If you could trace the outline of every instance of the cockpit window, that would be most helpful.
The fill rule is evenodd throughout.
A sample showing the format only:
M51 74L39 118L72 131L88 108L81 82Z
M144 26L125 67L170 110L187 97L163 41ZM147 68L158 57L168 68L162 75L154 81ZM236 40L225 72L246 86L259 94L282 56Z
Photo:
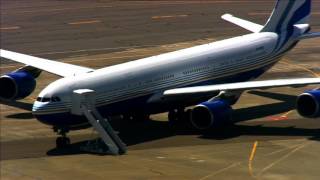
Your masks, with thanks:
M52 101L53 102L58 102L62 100L58 97L56 96L51 98L43 97L39 97L38 96L37 101L42 102L48 102Z
M43 97L41 102L49 102L50 100L50 98Z

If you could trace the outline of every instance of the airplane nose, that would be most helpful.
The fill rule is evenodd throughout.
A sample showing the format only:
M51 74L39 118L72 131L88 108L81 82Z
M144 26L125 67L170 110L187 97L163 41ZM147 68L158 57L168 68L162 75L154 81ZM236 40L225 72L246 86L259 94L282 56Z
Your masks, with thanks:
M36 113L40 108L41 110L41 106L42 107L40 103L36 101L36 103L35 101L32 107L32 113Z
M47 102L41 102L37 101L35 102L34 103L32 109L32 113L35 115L41 113L46 112L48 108L49 103Z
M51 123L50 114L51 116L50 112L48 115L46 108L47 110L47 107L48 103L45 103L37 101L35 102L34 103L32 109L32 113L35 117L36 119L42 123L50 125L54 124L53 123L52 121Z
M35 118L40 122L51 126L62 127L72 127L76 128L82 126L87 126L88 121L85 117L81 116L76 116L71 114L69 106L67 106L61 103L57 103L43 102L36 101L33 105L32 110L32 112Z
M37 101L33 103L32 111L33 115L47 115L60 113L65 112L69 112L69 110L70 108L65 104L61 102L52 102L48 101L48 102Z

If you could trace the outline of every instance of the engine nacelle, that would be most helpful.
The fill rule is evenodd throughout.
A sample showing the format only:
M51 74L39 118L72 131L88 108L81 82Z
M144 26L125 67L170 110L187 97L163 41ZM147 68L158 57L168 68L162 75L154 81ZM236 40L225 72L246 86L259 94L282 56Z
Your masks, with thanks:
M307 91L302 94L298 96L297 101L297 110L300 115L304 117L311 118L315 118L320 117L320 90L309 90L311 91Z
M31 94L34 90L36 86L36 81L34 77L30 74L28 72L22 71L15 71L0 77L0 98L7 100L13 100L22 99L26 97Z
M224 100L216 100L212 101L204 102L194 107L192 111L190 120L191 120L192 125L196 128L200 130L207 130L221 125L230 123L231 119L232 111L232 109L228 102Z

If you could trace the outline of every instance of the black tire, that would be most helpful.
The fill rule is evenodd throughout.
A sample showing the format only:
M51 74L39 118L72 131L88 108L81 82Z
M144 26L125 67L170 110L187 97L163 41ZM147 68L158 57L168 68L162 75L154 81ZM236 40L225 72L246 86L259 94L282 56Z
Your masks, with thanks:
M139 115L135 115L133 116L133 120L134 120L138 122L144 122L150 120L150 116L147 114L137 114Z
M189 117L189 110L185 111L184 108L180 108L182 109L176 109L169 111L168 115L168 119L169 125L170 127L176 130L178 128L183 127L186 123Z
M70 139L66 137L58 137L56 140L56 148L60 149L61 148L65 148L69 146L70 144Z
M168 119L169 123L176 122L177 120L177 112L174 110L172 110L168 112Z
M131 122L144 122L150 120L150 116L147 114L137 114L135 115L123 115L123 119L126 121Z

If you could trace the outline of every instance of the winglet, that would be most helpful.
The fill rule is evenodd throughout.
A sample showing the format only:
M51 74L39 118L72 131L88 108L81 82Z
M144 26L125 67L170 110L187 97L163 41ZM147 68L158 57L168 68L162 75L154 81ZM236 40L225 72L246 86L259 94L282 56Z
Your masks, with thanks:
M227 21L237 25L252 32L256 33L260 32L263 27L263 26L252 22L235 17L233 15L229 14L225 14L221 16L221 18Z

